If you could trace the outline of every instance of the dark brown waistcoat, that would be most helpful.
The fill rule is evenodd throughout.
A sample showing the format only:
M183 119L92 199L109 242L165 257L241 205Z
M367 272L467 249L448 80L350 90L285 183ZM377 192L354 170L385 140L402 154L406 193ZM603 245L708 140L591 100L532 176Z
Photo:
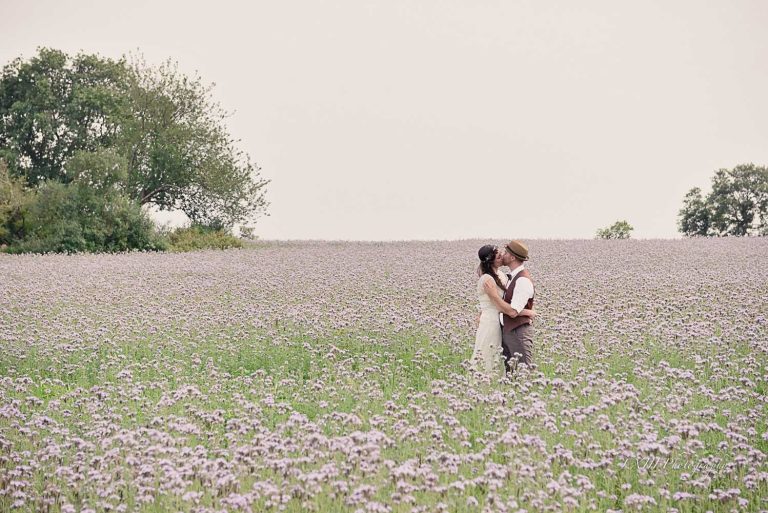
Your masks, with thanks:
M508 332L518 327L531 322L529 317L519 315L513 319L506 314L504 314L502 332ZM527 269L523 269L513 278L508 285L503 299L507 303L511 302L518 277L525 277L533 281ZM533 308L534 302L533 296L526 303L525 308L529 309Z

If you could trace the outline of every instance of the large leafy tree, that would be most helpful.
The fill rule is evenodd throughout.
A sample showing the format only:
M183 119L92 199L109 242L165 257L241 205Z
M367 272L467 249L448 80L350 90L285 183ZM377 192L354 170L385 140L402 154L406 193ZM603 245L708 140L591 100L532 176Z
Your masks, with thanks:
M268 182L260 177L258 168L251 163L248 155L237 149L235 140L229 135L223 122L228 115L211 97L212 85L205 85L199 76L189 77L179 72L176 62L168 61L157 67L147 66L143 59L137 58L130 64L131 78L129 90L131 115L125 124L121 142L123 154L128 158L128 189L131 197L143 204L151 203L163 210L178 208L184 211L194 223L217 227L227 227L254 217L266 210L265 187Z
M19 58L4 67L0 76L0 157L7 161L12 173L23 176L31 186L47 179L68 182L65 166L74 153L81 150L92 151L115 144L126 116L128 104L125 92L128 79L128 72L124 62L82 54L72 58L59 50L41 49L37 55L26 62Z
M104 159L111 160L119 171L111 186L118 188L131 200L140 204L153 204L162 209L181 209L197 224L224 228L254 219L265 211L268 204L265 198L267 182L229 134L224 123L227 114L212 99L212 85L205 85L199 76L189 77L179 72L177 64L169 61L157 67L148 66L141 58L113 60L83 53L73 58L58 50L42 49L29 61L17 59L5 66L0 77L0 157L7 161L12 175L24 177L29 186L35 186L46 180L68 183L94 165L104 177Z
M679 213L679 231L687 236L731 236L768 235L768 168L749 163L736 166L731 170L719 169L712 178L712 191L704 198L699 188L693 188L686 195L683 206Z

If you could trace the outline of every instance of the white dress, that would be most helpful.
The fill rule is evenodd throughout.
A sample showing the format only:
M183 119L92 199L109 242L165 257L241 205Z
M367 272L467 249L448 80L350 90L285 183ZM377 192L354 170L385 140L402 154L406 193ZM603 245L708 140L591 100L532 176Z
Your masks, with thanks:
M502 338L499 320L499 311L485 291L483 285L484 281L493 280L490 275L484 274L479 278L477 285L477 294L481 310L479 325L477 330L472 362L477 369L489 375L495 375L497 370L500 372L502 353L501 344ZM506 286L508 281L507 277L502 273L498 273L501 283ZM501 298L504 294L504 289L495 286Z

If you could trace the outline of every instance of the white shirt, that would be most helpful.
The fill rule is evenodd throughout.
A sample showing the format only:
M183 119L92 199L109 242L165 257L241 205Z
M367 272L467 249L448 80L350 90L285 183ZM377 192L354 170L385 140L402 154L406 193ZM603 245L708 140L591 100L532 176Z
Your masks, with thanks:
M520 277L516 282L512 298L510 302L511 307L519 313L524 309L529 299L533 297L534 293L534 287L532 281L526 277ZM512 279L524 269L524 265L522 264L511 273ZM501 324L503 325L503 313L499 314Z

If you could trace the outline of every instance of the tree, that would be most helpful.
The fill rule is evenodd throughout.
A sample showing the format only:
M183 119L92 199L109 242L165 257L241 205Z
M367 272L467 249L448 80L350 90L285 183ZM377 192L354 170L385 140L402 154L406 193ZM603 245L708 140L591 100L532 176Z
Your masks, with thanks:
M29 62L18 58L5 66L0 77L0 157L7 160L11 174L24 177L28 186L35 186L49 179L66 184L73 180L71 160L77 155L97 160L107 158L106 150L114 151L108 158L119 162L120 180L113 184L139 205L154 204L162 210L181 209L197 224L230 228L237 223L251 221L265 212L268 205L265 196L267 181L261 178L259 168L251 163L249 156L237 148L237 142L228 133L223 120L228 116L212 98L213 85L204 85L199 75L191 78L179 72L177 63L169 61L157 67L148 66L141 58L113 60L93 55L79 54L73 58L60 51L42 48Z
M109 196L116 192L124 192L128 173L128 165L126 159L110 147L92 152L82 151L77 151L67 163L65 170L70 180L74 183L86 186L99 192L103 195Z
M79 150L92 151L115 144L127 114L127 97L125 93L129 73L124 62L83 54L71 58L61 51L42 48L30 61L24 62L19 57L3 68L0 80L0 157L6 159L12 174L24 177L29 185L33 186L46 179L54 179L65 183L70 180L64 169L68 160Z
M687 236L707 235L710 230L710 212L706 201L702 198L701 191L697 186L688 192L684 199L684 205L680 212L679 227L679 231Z
M716 171L712 179L712 191L702 199L700 188L692 188L684 199L683 207L679 213L678 230L686 236L733 236L768 235L768 168L749 163L735 166L732 170L722 169Z
M634 228L625 221L618 221L611 226L597 231L596 238L607 239L626 239L630 238L630 233Z
M121 142L123 154L128 157L128 190L131 197L142 204L151 203L163 210L180 209L196 224L214 227L231 228L235 223L251 220L266 210L265 187L269 182L260 177L258 168L251 163L248 155L236 148L236 141L229 135L223 122L228 115L211 97L212 85L206 86L198 75L190 79L178 71L178 64L169 60L157 67L150 67L138 56L130 65L131 79L129 90L131 115L125 124Z

